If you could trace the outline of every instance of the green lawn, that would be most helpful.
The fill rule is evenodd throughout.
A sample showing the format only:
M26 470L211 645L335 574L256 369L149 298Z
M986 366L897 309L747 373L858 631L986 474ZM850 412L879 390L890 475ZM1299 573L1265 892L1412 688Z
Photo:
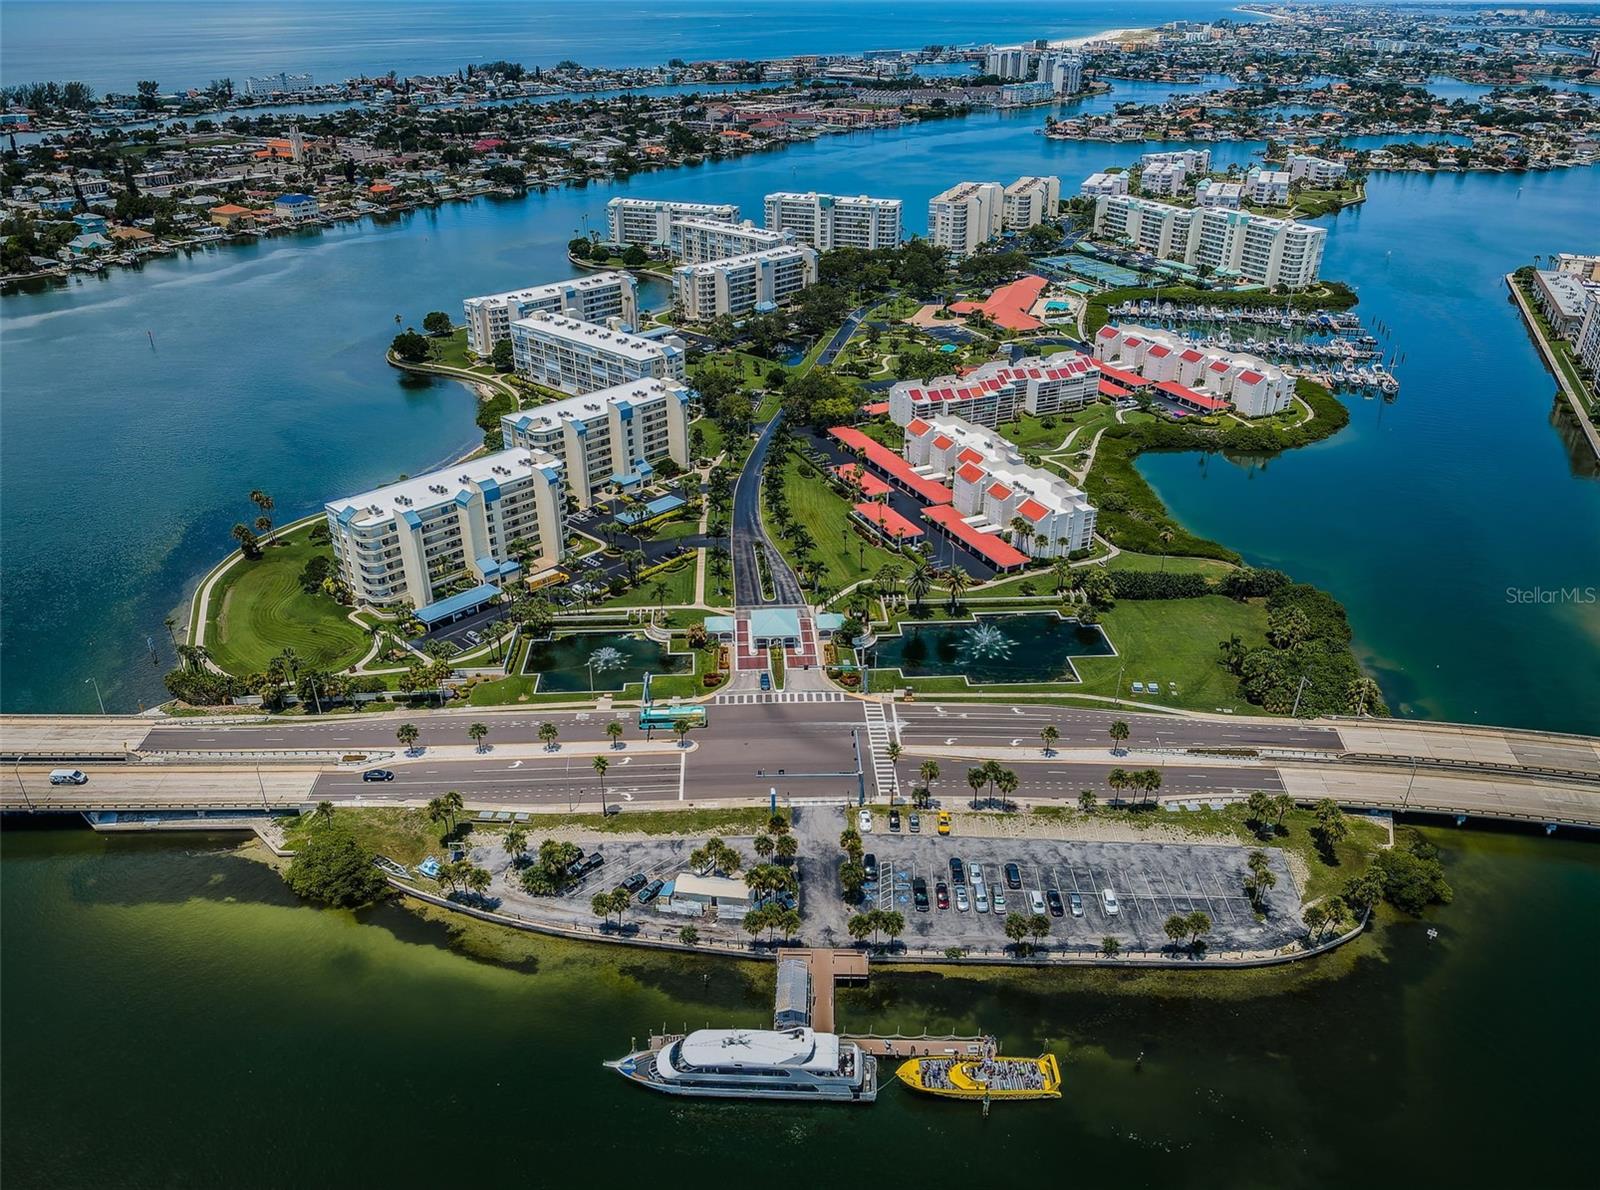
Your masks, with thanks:
M704 445L702 453L706 458L713 458L722 453L724 446L724 433L720 426L710 418L702 417L693 423L694 428L700 432Z
M1111 559L1106 565L1111 569L1181 573L1201 573L1214 580L1220 578L1235 569L1234 565L1220 560L1185 556L1170 556L1164 557L1128 552L1123 552Z
M280 544L266 547L261 561L239 561L224 574L212 591L208 607L206 643L214 661L228 672L243 675L264 670L271 658L287 647L293 649L302 667L340 670L360 659L368 647L368 636L346 619L346 609L324 594L306 595L299 586L299 577L308 560L319 554L331 557L330 547L309 544L310 525L278 539Z
M467 342L467 331L464 326L455 329L450 336L429 339L433 361L445 365L471 370L487 376L497 375L493 368L483 364L469 353Z
M1216 594L1196 599L1135 601L1122 599L1102 617L1102 626L1118 651L1118 657L1084 658L1074 661L1084 682L1077 689L1085 693L1129 697L1132 680L1161 682L1163 693L1154 701L1203 711L1235 705L1250 713L1261 713L1247 704L1239 690L1237 678L1219 664L1219 643L1237 632L1248 649L1265 645L1266 611L1262 602L1242 603ZM1166 692L1169 681L1177 683L1177 695ZM1117 690L1118 671L1122 670L1122 688Z
M640 586L596 605L599 609L614 608L655 607L664 603L668 605L689 603L693 601L696 569L695 556L691 554L670 568L644 577ZM658 596L654 588L658 582L665 584L665 596Z
M833 490L819 472L796 453L791 454L784 467L789 505L795 522L806 527L816 544L815 556L822 566L821 581L834 590L875 574L885 564L895 564L908 572L910 564L904 556L869 543L856 534L850 520L848 502ZM792 565L796 562L791 547L780 539L780 547ZM808 477L801 473L802 465L812 474Z
M1115 410L1107 403L1095 402L1079 412L1052 416L1049 428L1044 425L1044 419L1025 414L1016 422L1007 422L999 427L999 432L1025 452L1048 453L1057 450L1075 427L1084 427L1073 441L1072 450L1087 448L1096 429L1114 420Z

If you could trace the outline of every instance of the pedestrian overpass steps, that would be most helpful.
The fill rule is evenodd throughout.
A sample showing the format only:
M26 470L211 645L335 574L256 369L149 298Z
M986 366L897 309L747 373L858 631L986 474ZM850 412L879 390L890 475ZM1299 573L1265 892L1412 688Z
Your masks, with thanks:
M746 705L766 703L837 702L845 701L846 697L842 692L829 690L749 692L728 692L716 695L712 700L714 705Z
M879 796L893 800L899 793L898 776L894 765L887 754L891 738L889 726L881 702L870 700L863 703L866 722L866 731L873 773Z

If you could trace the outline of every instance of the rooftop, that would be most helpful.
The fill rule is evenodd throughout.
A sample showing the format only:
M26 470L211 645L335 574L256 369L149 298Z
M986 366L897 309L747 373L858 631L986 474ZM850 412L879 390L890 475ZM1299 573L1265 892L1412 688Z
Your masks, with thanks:
M584 343L613 354L640 360L656 359L664 354L663 346L642 337L544 311L539 311L514 322L511 327L571 342Z
M953 499L953 493L946 485L922 476L898 454L853 427L841 427L830 428L829 433L849 449L863 452L868 462L899 482L915 496L929 504L949 504Z
M836 1034L814 1033L809 1027L781 1031L773 1030L712 1029L693 1031L683 1040L680 1051L684 1061L692 1066L749 1067L789 1066L821 1071L837 1070L839 1058L839 1042Z
M558 475L561 465L550 453L524 448L515 448L471 459L359 494L328 502L324 507L343 523L364 526L380 524L399 514L434 509L469 495L467 485L482 489L526 478L539 471Z

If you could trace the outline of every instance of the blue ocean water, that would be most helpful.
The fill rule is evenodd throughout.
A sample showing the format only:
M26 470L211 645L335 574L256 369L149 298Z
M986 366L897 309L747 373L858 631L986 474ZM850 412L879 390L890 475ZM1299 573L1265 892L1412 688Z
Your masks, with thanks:
M660 65L670 59L767 58L796 54L1083 36L1111 28L1149 27L1179 19L1255 19L1214 0L1123 0L1115 5L1044 0L892 0L814 0L802 5L779 0L594 0L579 5L535 0L414 0L280 0L264 5L221 0L8 0L0 9L0 77L7 82L79 79L98 89L131 92L136 80L153 78L167 87L203 85L213 78L309 71L319 83L367 73L436 73L498 58L547 67L567 57L590 66Z

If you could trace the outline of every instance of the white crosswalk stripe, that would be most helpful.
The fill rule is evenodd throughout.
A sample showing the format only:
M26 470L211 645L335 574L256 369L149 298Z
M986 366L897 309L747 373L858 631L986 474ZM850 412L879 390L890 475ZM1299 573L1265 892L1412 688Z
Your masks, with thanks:
M888 724L881 703L874 700L864 703L867 735L875 782L880 797L895 798L899 793L897 773L886 752L891 739Z
M715 695L713 704L728 705L745 705L763 703L832 702L844 701L846 696L840 691L775 691L771 692L732 692Z

